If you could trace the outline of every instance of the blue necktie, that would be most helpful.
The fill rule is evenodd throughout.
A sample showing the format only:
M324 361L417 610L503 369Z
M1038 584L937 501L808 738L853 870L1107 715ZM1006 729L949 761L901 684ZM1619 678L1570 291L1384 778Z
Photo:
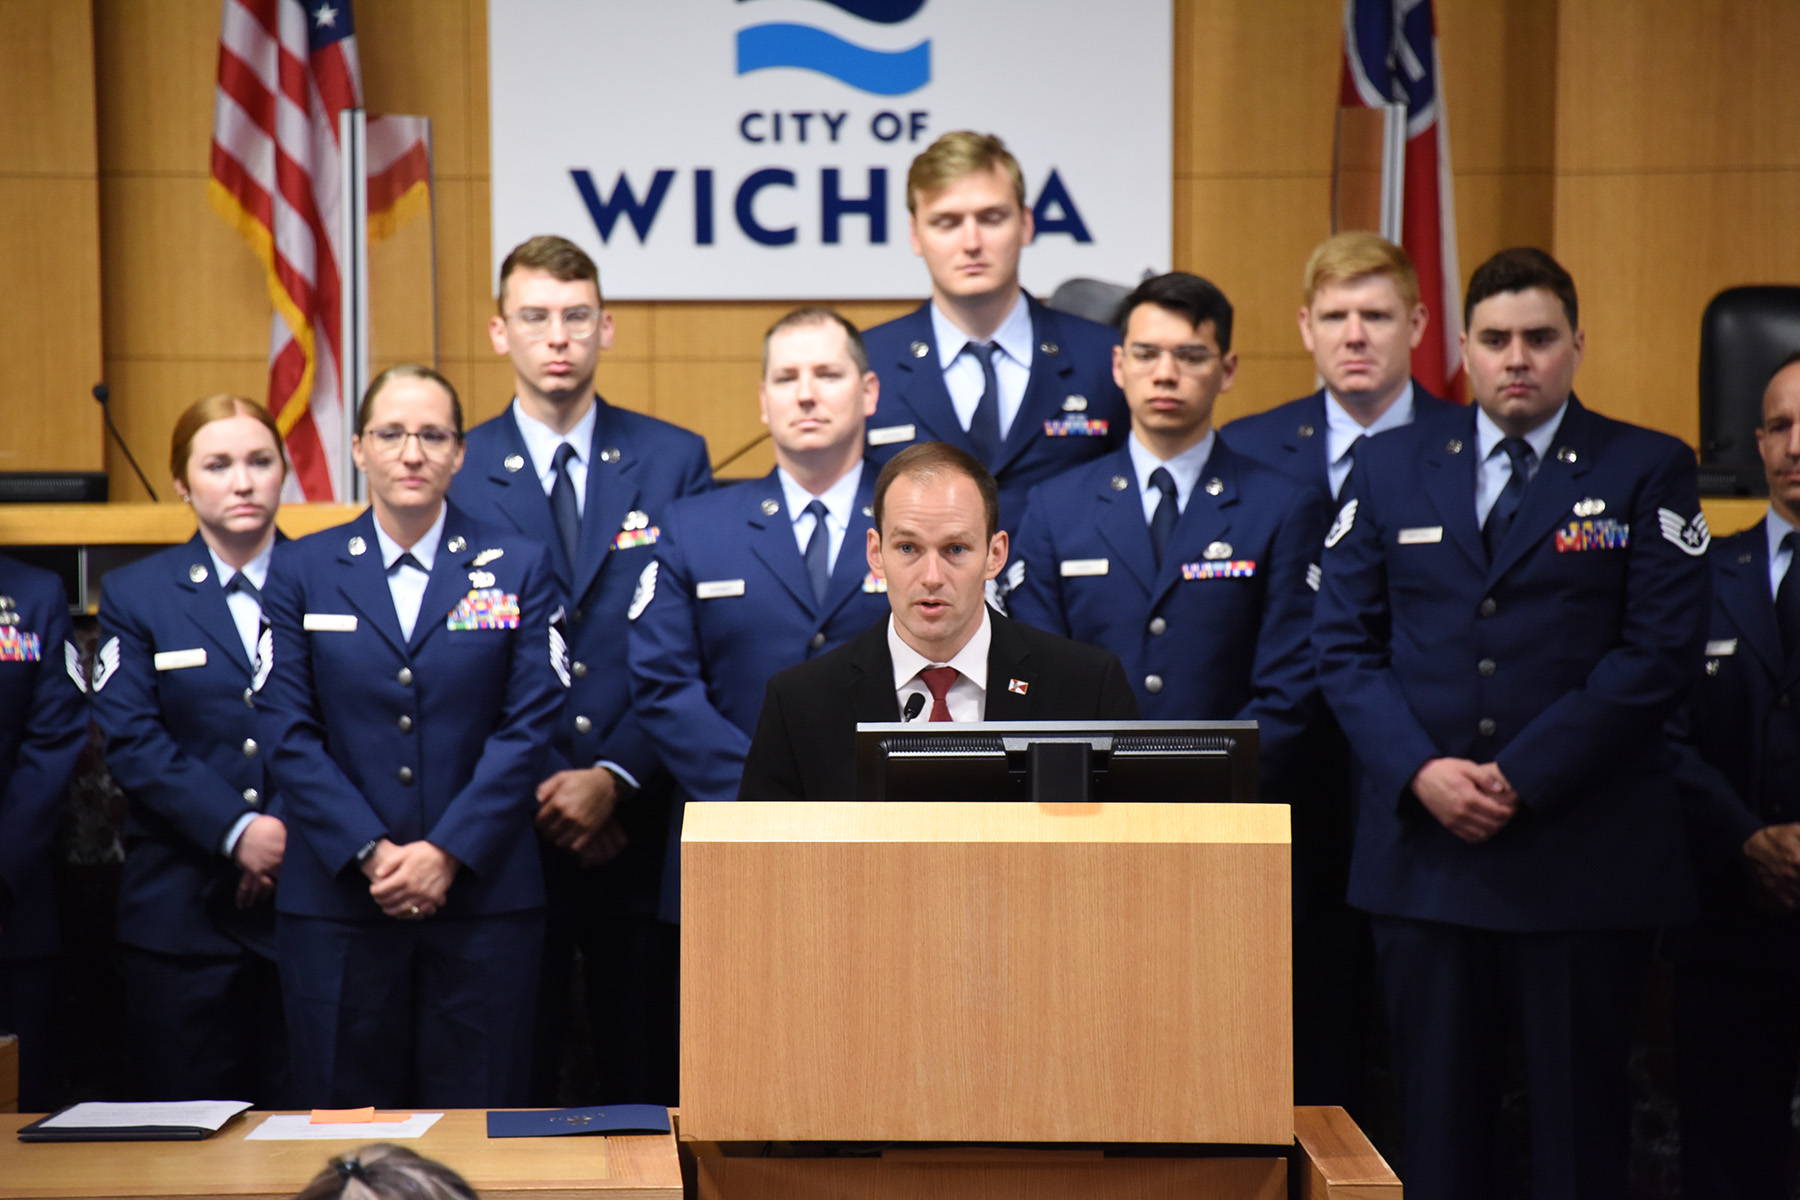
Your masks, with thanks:
M580 517L574 485L568 471L568 463L575 455L575 449L565 441L557 447L553 460L554 480L549 499L554 523L571 569L575 567L579 541Z
M1149 524L1149 533L1156 564L1160 567L1167 542L1174 529L1178 515L1177 488L1170 472L1165 467L1157 467L1149 478L1149 485L1161 493L1161 497L1151 517Z
M1784 659L1790 672L1800 657L1800 534L1791 531L1782 538L1782 544L1790 553L1790 564L1775 594L1775 608L1784 651Z
M1490 511L1483 529L1483 540L1491 562L1511 527L1521 505L1528 481L1531 460L1535 457L1530 445L1522 438L1508 437L1501 441L1498 448L1506 453L1511 462L1511 474Z
M992 468L1001 443L998 412L999 402L997 377L993 359L996 347L992 344L970 341L965 348L976 356L983 369L984 389L973 415L968 431L974 454L983 464Z
M254 583L250 581L244 572L238 571L225 586L226 593L241 592L257 602L260 608L261 601L260 592Z
M828 510L821 500L814 498L803 511L814 516L815 524L804 553L806 568L816 603L823 605L830 578L829 531L826 524Z
M1354 477L1356 468L1357 452L1365 436L1359 434L1350 444L1344 455L1349 459L1349 468L1333 499L1341 501L1352 495L1351 487Z

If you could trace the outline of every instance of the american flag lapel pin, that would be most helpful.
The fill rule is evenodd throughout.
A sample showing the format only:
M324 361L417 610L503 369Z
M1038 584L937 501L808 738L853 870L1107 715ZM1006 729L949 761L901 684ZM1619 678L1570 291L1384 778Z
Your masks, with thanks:
M1025 696L1028 692L1028 682L1017 679L1009 679L1008 684L1008 692Z

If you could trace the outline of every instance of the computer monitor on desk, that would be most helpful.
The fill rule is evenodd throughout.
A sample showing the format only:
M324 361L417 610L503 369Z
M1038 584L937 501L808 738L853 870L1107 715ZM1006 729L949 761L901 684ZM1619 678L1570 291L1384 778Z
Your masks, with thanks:
M1014 801L1044 803L1078 803L1112 801L1251 803L1258 801L1258 730L1255 722L1153 721L1037 721L1029 722L858 723L857 736L857 799L883 801Z

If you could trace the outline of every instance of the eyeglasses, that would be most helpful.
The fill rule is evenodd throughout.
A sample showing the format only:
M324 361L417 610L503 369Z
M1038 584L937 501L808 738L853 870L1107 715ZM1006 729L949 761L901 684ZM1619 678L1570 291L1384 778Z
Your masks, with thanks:
M1153 369L1160 361L1164 354L1171 354L1180 370L1197 373L1216 357L1209 347L1201 345L1182 345L1170 347L1161 347L1145 343L1132 343L1126 351L1132 363L1143 371Z
M429 426L417 431L411 431L397 425L389 425L366 430L364 436L368 438L381 454L392 457L400 455L408 438L416 438L423 453L429 457L438 457L448 454L458 440L458 436L453 430L436 426Z
M587 306L563 310L560 315L563 331L570 339L584 339L592 334L598 327L601 311ZM553 321L557 314L543 308L522 308L510 316L530 340L542 340L550 335Z

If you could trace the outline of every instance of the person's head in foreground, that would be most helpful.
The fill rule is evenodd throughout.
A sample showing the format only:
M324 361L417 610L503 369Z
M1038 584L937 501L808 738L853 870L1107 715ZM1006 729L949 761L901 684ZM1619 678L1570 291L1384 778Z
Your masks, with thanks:
M405 1148L387 1143L376 1143L334 1158L297 1196L294 1200L480 1200L476 1192L455 1170Z

